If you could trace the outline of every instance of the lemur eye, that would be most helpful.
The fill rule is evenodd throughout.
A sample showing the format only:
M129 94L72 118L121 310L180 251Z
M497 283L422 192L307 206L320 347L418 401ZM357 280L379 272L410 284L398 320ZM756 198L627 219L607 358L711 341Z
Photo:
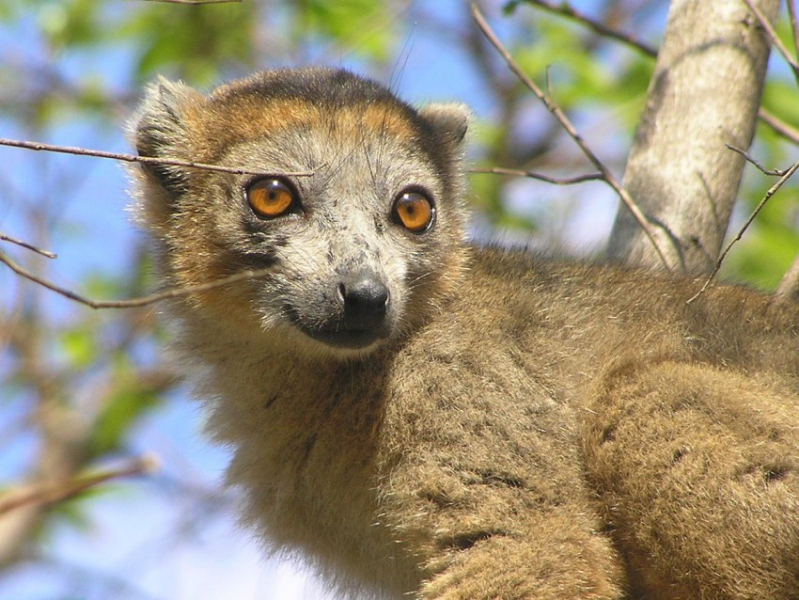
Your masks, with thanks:
M435 208L431 200L422 193L415 191L406 191L398 196L395 200L392 211L393 216L396 221L410 231L414 233L421 233L429 229L435 218Z
M252 210L260 217L269 219L278 217L286 213L294 206L297 201L296 193L294 189L280 179L270 178L263 178L255 181L246 188L247 201Z

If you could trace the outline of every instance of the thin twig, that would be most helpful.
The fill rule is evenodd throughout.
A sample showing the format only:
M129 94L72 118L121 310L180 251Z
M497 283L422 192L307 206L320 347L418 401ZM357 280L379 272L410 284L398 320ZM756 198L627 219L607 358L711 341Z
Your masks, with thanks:
M554 4L545 0L522 0L526 3L533 5L550 12L572 20L585 26L597 33L620 42L639 51L650 58L656 58L658 49L640 41L629 34L614 29L565 3ZM758 117L772 128L779 134L795 144L799 144L799 130L787 124L761 106L758 113ZM799 48L799 29L793 0L787 3L794 35L794 42Z
M790 20L793 37L794 45L795 54L799 54L799 23L797 20L796 8L793 0L788 0L786 2Z
M724 144L727 148L740 155L748 162L755 166L759 170L763 173L770 176L777 176L782 177L791 169L767 169L760 163L745 151L729 144Z
M14 147L37 151L43 151L95 157L127 162L135 162L147 164L155 164L177 166L236 174L263 175L281 175L299 177L313 176L312 172L280 173L266 172L257 170L228 167L169 158L144 157L135 155L87 149L78 147L61 146L43 143L0 138L0 146Z
M719 257L713 270L700 290L686 302L689 304L692 302L704 292L718 273L724 260L734 244L741 240L745 232L769 200L799 168L799 160L785 171L778 181L768 190L763 198L758 204L735 237L726 247Z
M219 287L268 275L270 271L266 269L244 271L206 283L176 288L170 288L158 293L135 299L112 301L94 301L63 287L57 285L28 271L15 262L5 253L0 252L0 263L6 264L14 273L69 299L95 309L109 309L136 308L145 306L168 299L205 292Z
M670 266L658 244L651 224L627 191L623 188L611 171L606 167L584 141L565 114L522 70L494 33L484 18L476 4L472 4L471 9L473 18L483 33L489 41L501 55L508 65L510 69L520 80L545 106L558 120L583 153L602 175L602 179L615 190L622 201L632 214L652 244L666 270L670 270Z
M39 248L21 240L9 236L0 232L0 241L6 241L32 251L47 258L52 259L57 258L57 254L45 249Z
M781 120L763 107L761 107L758 112L758 116L762 121L768 125L777 133L795 144L799 145L799 130Z
M158 462L153 456L143 456L120 468L87 475L78 476L67 480L36 482L15 490L11 490L0 495L0 515L24 506L56 503L75 496L80 493L105 482L115 479L140 475L154 471L158 468Z
M799 84L799 65L789 51L784 45L766 16L762 12L751 0L743 0L756 17L763 28L772 45L780 52L792 70L795 79Z
M568 2L561 2L557 4L543 0L524 0L525 3L533 5L548 11L582 23L599 35L614 39L634 48L651 57L656 57L659 50L637 39L633 35L618 31L574 8Z
M556 178L532 171L496 167L489 169L470 169L468 172L478 174L494 174L524 177L540 180L557 185L570 185L577 184L589 181L603 180L603 175L600 173L590 173L572 177L564 178Z

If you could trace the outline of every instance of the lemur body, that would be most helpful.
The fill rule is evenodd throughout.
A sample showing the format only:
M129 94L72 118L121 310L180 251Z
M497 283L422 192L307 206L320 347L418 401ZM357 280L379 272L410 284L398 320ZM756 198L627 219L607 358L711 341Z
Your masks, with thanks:
M137 173L139 214L152 234L165 286L203 284L245 270L266 269L268 274L179 299L170 306L179 352L209 407L210 434L235 450L227 479L245 493L244 519L272 550L301 553L337 583L342 594L430 598L642 598L799 598L799 379L798 310L772 305L770 297L738 288L718 286L688 305L697 283L633 270L551 262L519 252L479 249L466 243L460 154L468 114L458 105L435 105L416 111L376 84L338 70L268 71L202 96L185 86L162 81L151 87L133 128L139 154L223 165L264 172L265 176L237 175L170 166L148 167Z

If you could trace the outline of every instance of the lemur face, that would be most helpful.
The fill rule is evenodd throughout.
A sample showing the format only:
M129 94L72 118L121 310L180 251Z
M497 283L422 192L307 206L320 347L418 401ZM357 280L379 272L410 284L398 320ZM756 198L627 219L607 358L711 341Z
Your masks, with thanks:
M348 111L331 117L306 104L292 115L297 122L263 137L238 143L227 150L224 163L257 165L273 176L240 178L224 192L226 199L226 223L218 226L226 231L226 244L248 268L271 267L273 276L261 281L253 302L265 327L289 324L314 340L333 347L363 349L395 334L408 308L414 284L434 275L439 265L440 230L448 225L445 190L429 160L417 154L408 140L390 131L392 115L383 109L366 111L366 115ZM285 177L280 173L309 172L309 177ZM368 117L376 120L376 130L365 121Z
M142 155L175 158L242 168L263 175L239 175L162 166L145 170L141 178L142 217L162 242L162 268L176 286L204 283L246 270L265 270L267 275L192 298L193 306L239 327L302 339L304 346L333 350L342 355L365 352L423 322L439 298L450 291L462 260L464 218L460 200L459 145L466 129L466 112L459 106L439 106L416 112L378 85L338 70L273 71L223 88L206 99L184 86L162 82L152 89L135 126L136 145Z

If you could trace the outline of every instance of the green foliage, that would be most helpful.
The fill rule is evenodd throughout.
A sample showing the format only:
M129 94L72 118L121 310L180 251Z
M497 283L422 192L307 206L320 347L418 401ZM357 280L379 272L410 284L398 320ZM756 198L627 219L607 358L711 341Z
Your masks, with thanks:
M89 455L97 457L120 450L132 428L138 421L161 401L160 390L154 390L142 385L136 375L136 371L126 356L120 354L112 363L111 370L114 387L113 393L108 396L108 400L98 415L87 444Z
M729 254L722 273L729 278L750 283L761 288L774 289L790 265L799 253L799 236L797 232L799 204L796 197L799 193L799 181L794 177L783 185L778 192L771 197L750 228ZM796 160L795 146L788 143L768 125L762 124L758 127L753 147L748 152L768 170L785 170ZM763 107L793 128L799 126L799 108L796 101L796 83L787 73L783 76L768 78L763 95ZM740 210L747 215L752 212L765 196L768 189L777 182L778 176L762 174L754 165L747 165L745 178L739 195L741 202ZM737 234L734 224L728 234L728 238ZM783 31L787 25L781 24Z
M654 64L653 59L631 50L625 54L599 52L609 44L575 24L555 17L536 13L536 18L531 21L527 40L513 51L514 58L527 74L536 79L539 87L547 90L560 107L566 110L581 104L616 106L620 103L626 104L633 99L642 107Z
M70 328L60 334L60 338L62 351L71 369L85 369L98 360L98 351L95 328L89 326L85 323L81 323L78 327Z
M219 79L221 68L232 65L252 65L255 61L254 46L258 24L256 2L212 4L205 6L178 5L148 2L120 27L120 35L135 43L138 53L135 75L139 82L148 79L158 72L166 72L173 76L184 78L197 85L207 85Z
M742 238L733 248L726 260L722 272L723 276L734 280L747 282L761 289L774 289L781 280L786 271L799 254L799 203L797 199L799 184L790 180L771 197ZM777 182L778 176L766 176L751 165L747 167L749 172L741 191L741 201L740 212L747 217L764 198L768 189ZM785 143L769 129L762 125L756 149L768 158L758 155L758 159L775 168L785 168L784 159L774 158L785 153ZM732 223L728 236L731 240L737 233L742 224Z
M797 97L796 82L790 79L781 79L770 79L764 89L763 102L764 106L784 121L795 125L799 123L799 102L797 102Z
M380 0L341 0L334 2L327 0L300 0L296 2L298 31L315 32L336 41L342 47L378 61L389 60L396 35L397 23L390 12L390 5Z
M47 38L51 47L56 51L68 48L76 48L100 43L104 41L106 32L102 24L103 16L101 10L102 4L101 0L71 0L63 2L42 2L37 11L37 21L42 32Z
M729 264L725 264L725 274L737 280L748 282L759 289L775 289L799 252L799 240L796 233L796 221L787 221L794 227L787 227L786 223L770 218L759 219L753 230L742 242L740 247L730 254Z

